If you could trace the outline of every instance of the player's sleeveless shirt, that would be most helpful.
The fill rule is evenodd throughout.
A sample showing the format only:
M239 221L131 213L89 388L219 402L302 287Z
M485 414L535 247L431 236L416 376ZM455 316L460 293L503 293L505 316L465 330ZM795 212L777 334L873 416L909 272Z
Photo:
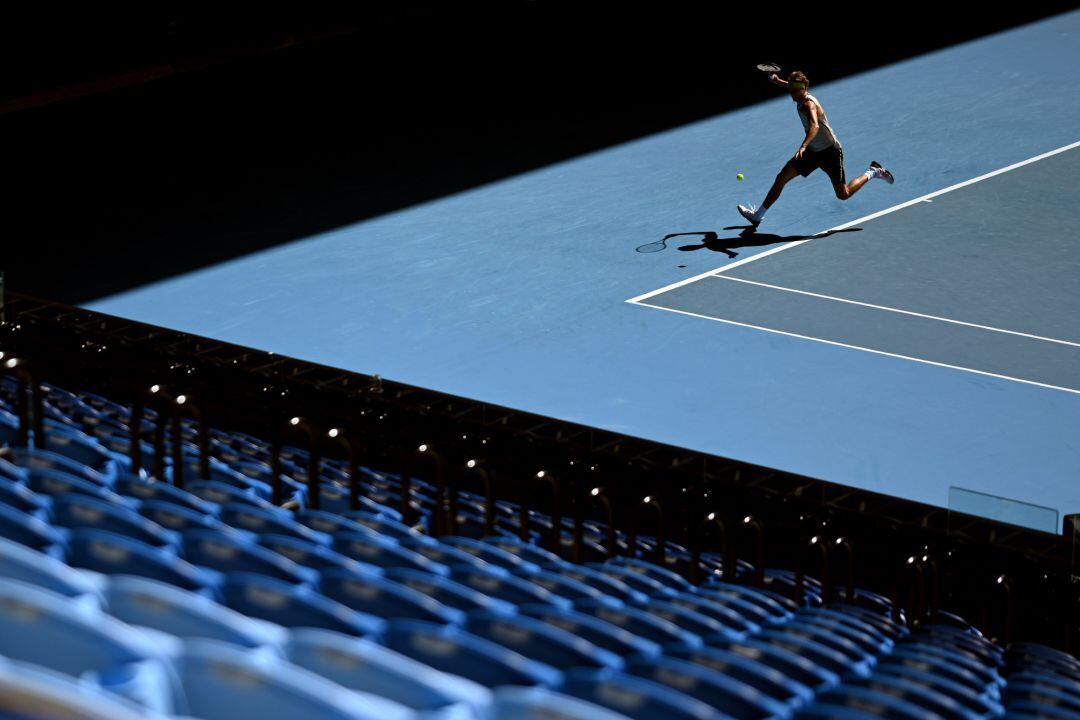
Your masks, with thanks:
M808 146L809 150L816 152L832 147L841 148L841 145L830 125L823 108L813 95L806 96L819 106L819 127L818 132ZM809 132L810 120L800 103L797 107L797 112L806 132Z

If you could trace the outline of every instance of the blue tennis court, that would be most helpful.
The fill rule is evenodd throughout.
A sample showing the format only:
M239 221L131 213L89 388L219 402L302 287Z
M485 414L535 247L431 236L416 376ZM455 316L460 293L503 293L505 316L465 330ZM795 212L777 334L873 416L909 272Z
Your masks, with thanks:
M1055 18L814 88L843 144L850 176L879 159L898 177L895 185L873 182L848 202L837 201L821 172L791 184L757 233L742 232L735 204L759 201L802 136L787 96L90 303L91 309L257 348L945 507L957 489L1043 506L1061 514L1080 511L1080 147L1080 11ZM674 238L662 252L638 253L635 248L674 233L715 233Z

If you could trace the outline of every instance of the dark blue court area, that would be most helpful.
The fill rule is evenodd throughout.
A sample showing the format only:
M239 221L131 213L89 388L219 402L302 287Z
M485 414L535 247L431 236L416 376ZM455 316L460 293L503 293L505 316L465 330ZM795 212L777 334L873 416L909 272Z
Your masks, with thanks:
M947 508L951 486L1042 506L1062 515L1080 509L1080 322L1080 194L1080 78L1080 13L1074 12L813 88L843 144L849 178L879 159L896 174L895 186L875 180L846 203L836 200L823 173L792 182L756 234L742 234L736 203L759 202L803 132L790 99L785 96L88 303L90 309L287 355L918 501ZM662 252L634 251L671 233L715 233L672 238Z

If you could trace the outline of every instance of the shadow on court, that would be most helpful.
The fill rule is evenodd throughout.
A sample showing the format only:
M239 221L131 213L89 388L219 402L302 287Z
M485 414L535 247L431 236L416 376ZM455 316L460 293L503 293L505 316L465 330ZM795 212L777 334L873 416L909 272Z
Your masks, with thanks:
M737 254L734 249L765 246L774 244L811 239L812 238L821 239L837 233L861 231L861 228L848 228L829 231L814 235L796 235L784 236L768 233L757 232L753 226L731 226L722 228L726 231L739 230L738 236L722 238L714 231L678 233L669 235L664 239L689 235L701 235L701 244L684 245L677 248L681 251L690 251L705 250L724 253L730 258L735 258Z

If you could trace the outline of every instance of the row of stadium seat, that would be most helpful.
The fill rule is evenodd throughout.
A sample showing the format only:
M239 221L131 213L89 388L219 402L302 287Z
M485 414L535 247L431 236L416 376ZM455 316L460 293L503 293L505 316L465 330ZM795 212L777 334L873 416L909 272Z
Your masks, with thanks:
M808 578L802 604L795 603L795 574L767 568L764 588L737 582L754 570L743 563L738 578L724 578L721 558L704 556L705 583L693 586L684 577L690 553L670 542L663 567L638 554L607 558L604 526L589 522L585 534L595 552L580 566L519 537L519 507L499 502L495 535L484 535L482 498L464 494L458 535L435 538L424 532L435 504L434 487L414 480L410 499L421 518L414 526L402 523L400 479L377 468L364 468L362 510L349 510L345 464L323 460L319 471L321 510L308 508L305 451L286 447L282 465L289 509L270 503L270 447L258 438L213 428L209 479L200 478L193 426L186 425L181 440L187 481L182 489L171 484L171 458L163 458L164 478L130 472L129 409L99 396L46 386L44 441L19 448L13 382L0 383L0 696L0 708L31 717L340 718L866 718L1071 717L1080 712L1080 663L1070 656L1035 644L999 648L960 618L942 612L937 624L911 629L892 620L890 601L862 588L851 598L824 598L819 582ZM534 538L551 528L551 520L534 513ZM143 433L151 431L155 415L147 412Z

